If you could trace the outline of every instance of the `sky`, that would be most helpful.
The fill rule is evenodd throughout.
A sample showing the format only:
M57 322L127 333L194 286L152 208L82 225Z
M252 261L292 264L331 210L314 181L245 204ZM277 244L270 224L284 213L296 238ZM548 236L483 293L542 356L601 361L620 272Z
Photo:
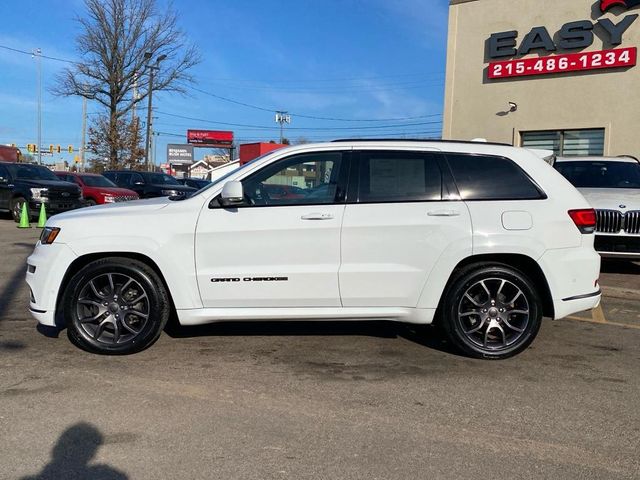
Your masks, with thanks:
M164 92L154 95L154 129L156 133L156 164L165 162L167 143L186 143L186 129L233 130L239 143L279 140L279 128L274 119L275 110L289 111L292 124L285 126L285 136L294 142L301 138L313 141L369 136L439 137L441 130L445 68L448 0L173 0L173 6L188 40L199 49L203 61L191 71L196 82L186 95ZM74 43L80 29L75 18L85 16L84 0L0 0L3 21L0 31L0 144L16 144L23 149L37 140L37 62L31 55L15 52L5 47L30 52L39 47L45 56L73 60L79 59ZM58 73L66 66L64 62L42 58L42 145L80 146L82 131L82 102L80 98L55 96L52 91ZM70 154L56 154L43 161L73 160ZM89 100L89 119L102 107ZM212 151L196 148L196 160ZM157 0L161 8L167 8L167 0ZM139 113L146 119L146 101Z

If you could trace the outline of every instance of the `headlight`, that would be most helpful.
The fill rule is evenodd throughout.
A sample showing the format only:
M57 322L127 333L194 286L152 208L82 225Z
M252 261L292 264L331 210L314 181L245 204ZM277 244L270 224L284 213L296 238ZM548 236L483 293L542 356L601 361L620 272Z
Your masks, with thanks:
M162 190L161 193L163 195L170 196L177 195L178 192L175 190Z
M48 195L48 189L46 188L30 188L31 193L34 200L44 200Z
M41 233L40 240L41 244L45 245L53 243L57 237L61 229L57 227L45 227Z
M116 201L115 197L114 196L109 194L105 194L104 197L104 203L115 203Z

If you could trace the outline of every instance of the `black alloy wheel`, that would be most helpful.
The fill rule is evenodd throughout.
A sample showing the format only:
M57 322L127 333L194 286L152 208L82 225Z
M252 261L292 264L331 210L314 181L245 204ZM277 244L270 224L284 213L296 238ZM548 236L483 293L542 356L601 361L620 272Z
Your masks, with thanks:
M456 347L464 353L475 358L502 359L516 355L526 349L536 337L542 323L542 307L540 298L534 286L528 277L517 269L501 264L481 264L468 267L459 273L446 292L443 311L443 326L449 338Z
M106 354L130 354L145 349L158 339L169 317L170 304L165 286L154 270L142 262L126 258L113 257L94 261L85 266L71 279L66 289L63 300L64 317L67 323L69 337L74 344L90 352Z

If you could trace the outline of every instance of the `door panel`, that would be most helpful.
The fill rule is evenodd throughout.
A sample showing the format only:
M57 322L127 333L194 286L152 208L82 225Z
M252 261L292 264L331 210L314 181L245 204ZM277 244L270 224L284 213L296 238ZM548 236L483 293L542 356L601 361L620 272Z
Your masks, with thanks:
M297 206L203 210L198 225L196 240L196 265L201 296L205 307L313 307L340 306L340 298L337 278L340 259L340 228L345 205L328 205L323 207ZM306 220L301 217L317 211L332 218L325 220Z
M446 202L447 210L455 211L459 215L446 217L430 216L429 212L441 208L439 202L429 203L412 203L348 205L345 212L342 234L342 265L340 271L340 287L343 306L392 306L415 307L427 278L440 256L453 244L458 250L462 244L467 244L471 252L471 223L466 205L462 202Z
M205 307L340 307L338 276L340 261L340 232L344 211L345 172L348 166L341 153L324 152L286 158L268 166L250 177L242 180L246 203L238 208L204 208L199 218L196 234L196 267L201 297Z
M428 153L402 152L360 152L358 203L346 205L341 238L342 257L339 277L342 303L346 307L379 306L416 307L427 278L439 258L455 245L455 249L466 248L471 252L471 223L468 209L462 201L442 201L443 176L435 156Z

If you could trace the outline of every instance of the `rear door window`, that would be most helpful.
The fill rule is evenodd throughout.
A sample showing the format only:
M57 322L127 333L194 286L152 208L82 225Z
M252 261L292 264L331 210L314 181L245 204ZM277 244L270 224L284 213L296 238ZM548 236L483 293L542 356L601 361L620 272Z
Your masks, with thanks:
M530 200L547 198L544 194L526 173L510 159L504 157L484 155L451 153L446 156L462 199L467 201L480 200Z
M358 199L360 203L415 202L426 201L437 201L442 199L442 173L433 154L426 152L383 151L361 151L360 156L360 166Z

